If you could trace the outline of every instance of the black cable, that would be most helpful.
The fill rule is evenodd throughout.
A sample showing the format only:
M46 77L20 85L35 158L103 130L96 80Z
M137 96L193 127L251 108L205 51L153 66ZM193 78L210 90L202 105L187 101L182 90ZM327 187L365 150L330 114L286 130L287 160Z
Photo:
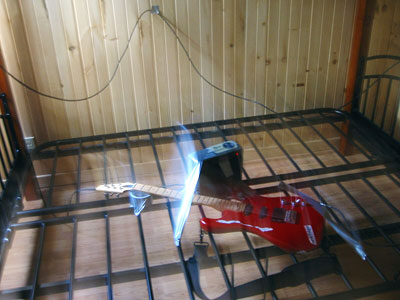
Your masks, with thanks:
M159 15L161 19L165 22L170 30L174 35L180 45L185 53L190 63L197 74L208 84L212 87L223 93L233 97L259 105L265 109L275 114L280 114L262 103L255 100L240 96L227 91L215 85L206 78L201 73L195 65L190 56L188 51L177 34L172 27L168 20L161 13L157 15ZM374 82L361 92L357 97L361 96L363 94L367 91L373 86L389 71L393 68L400 63L399 61L394 63L381 74L378 77ZM335 109L339 111L343 108L349 105L355 101L355 99ZM288 116L284 118L289 118Z
M192 67L202 80L215 89L225 94L241 100L249 102L260 106L274 114L279 114L279 113L262 103L253 99L248 98L234 94L219 87L214 84L203 75L196 66L190 56L188 51L168 20L161 13L157 12L152 9L149 9L142 12L136 22L132 30L125 48L117 63L112 75L107 83L97 92L87 97L75 99L69 99L46 94L35 89L26 84L4 68L1 64L0 68L7 74L20 84L29 90L42 96L56 100L68 102L79 102L88 100L100 94L110 85L116 74L121 62L129 47L131 40L139 22L144 15L149 12L152 12L158 15L165 23L175 37L185 54ZM400 61L398 61L385 70L378 78L358 95L357 98L366 92L373 86L390 70L400 63ZM341 112L341 109L355 102L355 97L353 100L335 109L336 111ZM298 119L285 116L288 119Z
M72 193L70 198L68 206L72 204L72 200L75 194L82 191L96 191L96 188L81 188L83 189L76 190ZM61 224L67 227L72 230L72 226L71 228L68 224ZM58 218L56 214L54 213L51 214L51 215L56 218ZM69 216L69 212L68 210L66 216Z
M205 77L204 76L198 69L192 60L190 56L188 51L177 34L172 27L172 26L166 18L160 13L159 16L165 23L173 34L183 50L192 67L199 76L202 79L209 85L215 89L227 95L255 104L259 105L265 109L275 114L279 114L279 113L260 102L257 101L253 99L251 99L234 94L219 87L215 85Z
M39 91L26 84L11 73L2 65L0 65L0 68L8 75L21 85L27 89L41 96L64 102L76 102L85 101L90 99L98 95L104 91L110 84L114 78L116 74L122 60L125 55L130 44L131 40L139 22L143 16L147 13L153 11L149 9L142 12L136 22L132 30L125 48L117 63L112 75L107 83L99 90L93 94L84 98L72 99L65 98L53 96Z
M81 188L83 189L76 190L72 193L70 198L69 205L71 205L75 194L79 192L86 191L96 191L96 188ZM69 212L67 212L67 217L69 214Z

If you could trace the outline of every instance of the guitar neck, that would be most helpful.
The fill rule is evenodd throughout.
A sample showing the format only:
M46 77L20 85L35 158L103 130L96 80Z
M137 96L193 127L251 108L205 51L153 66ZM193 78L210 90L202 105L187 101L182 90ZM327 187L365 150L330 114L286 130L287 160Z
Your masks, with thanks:
M202 205L208 206L220 211L227 210L242 212L245 210L246 204L235 200L228 200L217 198L199 195L195 194L192 201L193 204ZM133 190L136 190L163 197L167 197L175 199L182 199L184 195L184 191L180 191L153 186L144 184L134 183L132 187Z

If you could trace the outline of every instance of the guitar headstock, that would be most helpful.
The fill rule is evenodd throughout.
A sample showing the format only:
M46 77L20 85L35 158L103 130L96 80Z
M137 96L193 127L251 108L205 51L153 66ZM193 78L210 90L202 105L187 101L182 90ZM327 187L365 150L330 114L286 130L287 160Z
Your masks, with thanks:
M134 184L132 183L127 182L127 183L107 184L97 186L96 189L98 191L104 192L106 193L121 194L128 191L132 190L134 188Z

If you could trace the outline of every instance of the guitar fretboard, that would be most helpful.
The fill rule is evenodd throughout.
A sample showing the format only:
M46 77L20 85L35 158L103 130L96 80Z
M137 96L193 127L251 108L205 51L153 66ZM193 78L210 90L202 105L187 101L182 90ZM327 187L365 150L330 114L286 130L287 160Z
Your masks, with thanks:
M243 212L245 210L246 204L235 200L228 200L217 198L199 195L194 195L192 203L199 205L203 205L212 207L217 210L221 211L226 210L230 210L239 212ZM132 189L163 197L167 197L175 199L182 199L184 195L184 191L180 191L169 189L148 185L138 183L134 183Z

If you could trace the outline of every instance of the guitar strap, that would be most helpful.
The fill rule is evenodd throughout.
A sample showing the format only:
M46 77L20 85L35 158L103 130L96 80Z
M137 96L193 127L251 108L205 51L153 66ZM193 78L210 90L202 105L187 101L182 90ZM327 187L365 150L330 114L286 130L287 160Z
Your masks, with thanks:
M330 255L308 260L303 262L286 267L281 272L251 281L247 283L234 287L234 292L237 299L264 293L270 291L287 287L293 287L310 281L321 276L340 272L340 265L336 257L337 256ZM195 248L194 255L187 260L187 265L194 291L198 297L204 300L228 300L232 299L230 290L216 298L212 299L208 298L202 290L200 282L200 264L204 262L207 263L212 259L207 256L207 250L208 244L195 244Z

